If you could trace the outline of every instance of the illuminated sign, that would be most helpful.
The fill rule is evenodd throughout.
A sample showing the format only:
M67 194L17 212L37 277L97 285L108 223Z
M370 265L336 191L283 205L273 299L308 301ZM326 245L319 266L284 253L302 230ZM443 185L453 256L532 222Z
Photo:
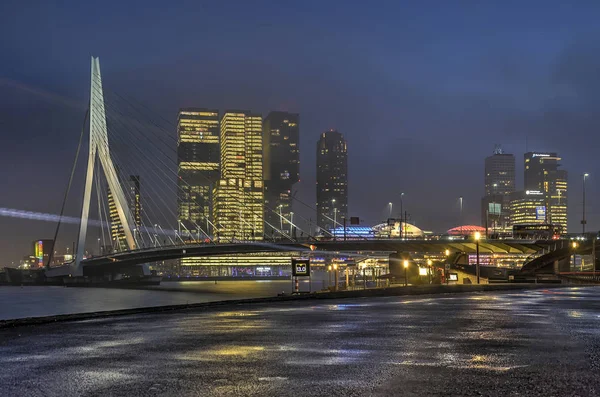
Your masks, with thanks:
M498 217L501 213L501 205L502 204L493 202L488 204L488 214L491 215L498 215Z
M310 276L310 260L308 259L300 259L292 258L292 275L295 277Z
M449 281L458 281L458 274L456 273L450 273L449 276Z
M545 153L533 153L532 157L549 157L552 155Z
M428 275L428 269L423 267L419 267L419 274L420 276L424 276Z
M544 206L537 206L536 209L536 220L545 220L546 218L546 207Z
M526 193L528 195L542 195L543 193L543 192L535 190L527 190Z

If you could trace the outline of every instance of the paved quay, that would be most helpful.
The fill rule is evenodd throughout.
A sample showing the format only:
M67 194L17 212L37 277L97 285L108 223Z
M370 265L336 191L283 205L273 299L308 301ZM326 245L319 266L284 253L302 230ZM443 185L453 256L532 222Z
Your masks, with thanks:
M410 396L487 395L591 396L600 394L600 287L567 288L502 291L483 291L473 293L267 302L252 304L230 304L219 307L161 313L138 314L4 329L0 330L1 395L53 396L103 395L126 396L182 395L201 396Z

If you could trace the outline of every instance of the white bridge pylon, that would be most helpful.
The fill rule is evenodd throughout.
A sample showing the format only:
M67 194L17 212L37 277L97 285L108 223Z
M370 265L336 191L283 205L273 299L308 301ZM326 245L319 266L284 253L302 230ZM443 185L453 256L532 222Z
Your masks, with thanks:
M91 81L90 100L89 153L80 228L75 264L78 268L83 259L85 250L85 246L94 173L94 168L97 153L115 203L119 218L122 225L128 247L131 251L136 248L135 240L130 225L134 225L133 219L113 163L109 151L106 117L99 60L98 56L91 58Z

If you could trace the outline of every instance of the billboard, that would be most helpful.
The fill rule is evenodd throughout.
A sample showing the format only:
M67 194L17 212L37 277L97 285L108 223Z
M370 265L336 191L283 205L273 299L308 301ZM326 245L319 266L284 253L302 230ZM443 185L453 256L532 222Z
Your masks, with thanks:
M536 220L545 220L546 218L546 207L544 206L537 206L536 209Z
M488 205L488 213L489 215L493 215L500 216L501 214L501 203L490 202Z
M310 260L308 259L300 259L292 258L292 275L295 277L310 276Z

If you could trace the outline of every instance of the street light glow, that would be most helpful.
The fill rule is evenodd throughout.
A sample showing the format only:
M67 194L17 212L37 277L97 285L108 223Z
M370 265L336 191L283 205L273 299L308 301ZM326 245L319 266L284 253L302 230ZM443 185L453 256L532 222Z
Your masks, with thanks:
M450 255L450 253L449 249L446 249L445 251L445 255L448 256Z
M409 261L408 260L404 260L404 266L406 269L409 265Z
M474 236L475 240L480 240L481 236L480 232L475 232Z

